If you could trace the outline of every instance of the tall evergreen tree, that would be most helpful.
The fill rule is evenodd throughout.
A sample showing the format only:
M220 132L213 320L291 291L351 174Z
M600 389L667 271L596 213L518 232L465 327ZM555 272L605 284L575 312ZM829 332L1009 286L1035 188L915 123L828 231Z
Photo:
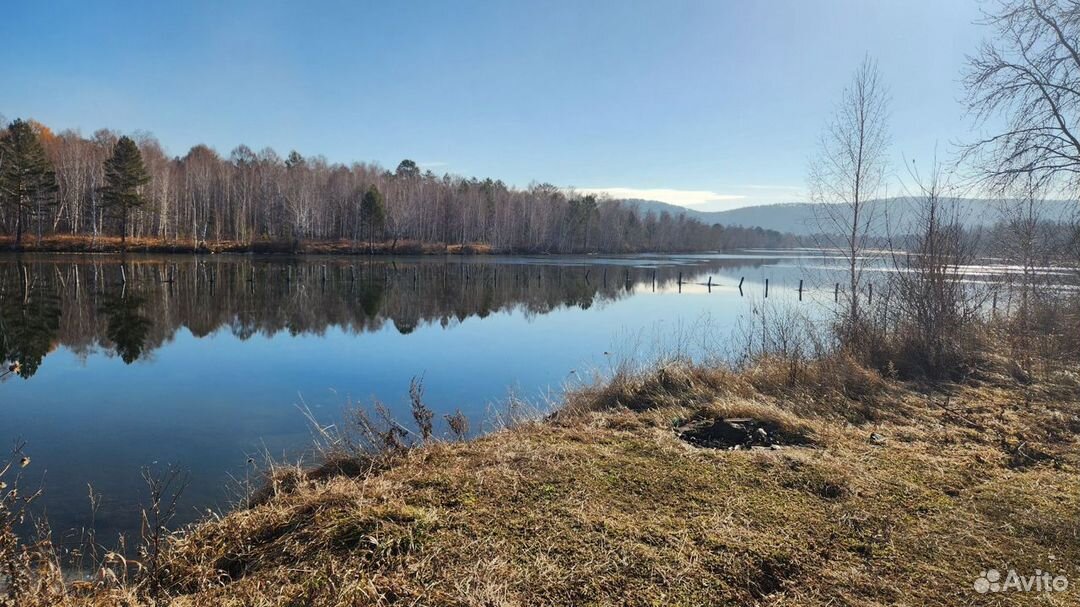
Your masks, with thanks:
M360 224L365 227L368 233L369 251L373 252L373 245L376 234L381 234L385 226L386 211L383 196L375 186L371 185L362 197L360 208Z
M28 212L41 212L41 206L53 203L58 187L53 168L31 124L22 120L14 120L0 142L0 203L4 207L5 221L13 221L15 225L15 245L19 246L26 227Z
M402 178L411 179L415 179L419 177L421 173L419 166L415 162L410 159L404 159L399 164L396 170L396 176Z
M144 205L145 199L138 189L150 181L150 176L143 163L141 152L133 140L123 135L115 144L112 156L104 162L105 184L101 189L103 206L119 219L121 230L121 249L126 248L126 238L128 230L128 219L131 211Z

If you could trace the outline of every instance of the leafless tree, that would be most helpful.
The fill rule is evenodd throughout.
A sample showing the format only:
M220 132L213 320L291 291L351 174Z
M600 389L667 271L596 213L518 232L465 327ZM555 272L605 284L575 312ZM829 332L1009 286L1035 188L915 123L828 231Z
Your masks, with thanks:
M1028 178L1016 197L1003 201L1000 210L1001 216L1002 238L999 245L1005 260L1018 271L1009 275L1009 287L1020 299L1018 315L1025 320L1030 316L1030 308L1042 285L1040 278L1045 268L1054 262L1055 248L1047 231L1047 224L1042 212L1043 197L1033 178Z
M875 62L867 57L856 72L851 83L844 91L833 116L822 135L819 152L810 165L809 188L812 201L817 202L819 230L825 240L824 245L839 252L843 256L848 272L848 285L844 293L845 303L841 319L843 339L853 346L860 340L863 320L859 303L864 285L863 272L868 262L868 240L880 227L881 219L868 203L877 195L882 185L887 165L888 131L888 99Z
M982 179L991 187L1002 192L1030 177L1038 187L1073 188L1080 184L1080 134L1077 121L1080 113L1080 3L1075 0L1001 0L985 19L985 23L993 28L995 36L982 44L976 54L970 57L964 78L968 108L979 123L987 125L991 131L985 137L964 146L964 158L973 163Z

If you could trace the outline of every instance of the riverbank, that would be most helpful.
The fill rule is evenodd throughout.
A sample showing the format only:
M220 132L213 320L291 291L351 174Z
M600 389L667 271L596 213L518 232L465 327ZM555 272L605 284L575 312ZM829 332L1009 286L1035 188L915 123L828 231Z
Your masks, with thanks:
M152 238L129 238L124 245L118 236L48 235L39 239L27 234L17 248L12 236L0 236L0 252L95 253L117 253L123 250L133 253L160 253L165 254L188 253L212 254L223 253L245 253L333 255L480 255L493 253L492 246L482 243L450 244L398 240L372 243L348 240L328 241L313 241L307 240L292 242L271 240L239 241L209 241L175 240Z
M410 450L391 450L378 458L339 459L314 471L276 469L266 491L249 506L171 538L160 568L161 605L325 605L410 604L453 605L658 605L771 604L780 605L983 604L973 584L988 568L1033 577L1037 570L1069 578L1068 590L1039 594L1047 605L1075 604L1080 587L1080 375L1070 370L1047 371L1039 381L1018 380L993 362L964 382L934 388L887 380L844 359L830 359L795 368L765 361L743 372L674 364L640 374L626 374L570 395L561 410L543 421L508 422L506 428L469 442L436 441ZM134 589L117 584L111 575L21 605L134 605ZM1034 598L1029 592L993 594L998 604L1022 604Z

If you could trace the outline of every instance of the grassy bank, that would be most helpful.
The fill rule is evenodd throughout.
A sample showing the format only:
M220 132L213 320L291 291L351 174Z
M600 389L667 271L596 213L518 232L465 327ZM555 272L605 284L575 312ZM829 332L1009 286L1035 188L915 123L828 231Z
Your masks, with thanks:
M124 246L118 236L48 235L38 239L33 236L25 236L20 246L16 247L12 236L0 236L0 251L81 253L120 252L125 245L127 251L145 253L264 253L350 255L370 254L431 255L456 254L489 254L493 252L489 245L482 243L457 244L427 243L399 240L370 243L349 240L327 241L313 241L307 240L292 242L269 240L257 240L249 242L228 240L212 241L173 240L156 238L129 238Z
M546 420L519 423L470 442L439 441L373 458L339 459L312 472L281 468L249 506L170 538L155 580L123 585L113 569L91 581L63 587L46 577L26 605L151 605L145 593L157 587L159 605L737 605L908 605L1075 604L1080 592L1080 400L1080 375L1052 370L1036 382L1020 381L991 363L963 382L933 388L887 380L840 357L799 368L765 361L741 372L673 363L644 373L628 373L571 395L561 410ZM972 584L988 567L1033 576L1036 569L1070 577L1067 592L978 594ZM730 427L762 428L748 433L743 448L730 449Z

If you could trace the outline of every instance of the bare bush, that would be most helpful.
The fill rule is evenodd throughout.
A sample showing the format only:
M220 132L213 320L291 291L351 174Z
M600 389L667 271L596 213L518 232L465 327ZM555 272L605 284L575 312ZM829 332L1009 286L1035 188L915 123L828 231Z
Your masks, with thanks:
M373 407L373 414L360 407L352 409L349 413L350 420L345 435L345 444L354 455L382 460L389 459L402 454L412 447L409 430L396 420L385 404L375 400Z
M167 539L170 534L169 525L177 513L177 505L189 481L188 474L172 464L159 471L145 466L141 474L148 491L149 503L142 511L142 542L139 551L147 582L147 592L152 599L161 594L162 555Z
M764 299L752 304L750 315L741 319L736 329L736 340L741 350L737 362L744 367L769 359L787 368L787 383L792 384L798 380L809 361L825 356L829 349L827 338L811 318L792 305L786 304L773 304Z
M455 413L446 415L444 417L452 434L457 441L464 441L468 439L470 425L468 419L460 410L456 410Z
M890 343L894 350L890 361L910 373L920 372L932 377L941 377L952 374L971 356L973 336L989 291L986 287L969 280L968 269L976 260L977 239L963 229L959 199L953 194L939 166L934 166L931 173L924 178L913 167L911 173L916 190L912 197L918 206L915 218L902 229L904 244L902 252L893 251L890 296L884 303L895 307L884 315L892 333Z
M421 439L425 442L429 441L432 437L433 433L433 421L434 413L423 401L424 389L422 377L413 377L410 381L409 392L412 415L416 423L421 435Z
M34 562L39 556L39 545L25 544L20 540L18 528L27 522L30 507L41 494L41 490L28 491L21 486L23 478L22 470L29 466L32 460L24 453L25 443L20 441L16 443L6 462L0 468L0 604L5 607L19 605L21 598L31 590Z

